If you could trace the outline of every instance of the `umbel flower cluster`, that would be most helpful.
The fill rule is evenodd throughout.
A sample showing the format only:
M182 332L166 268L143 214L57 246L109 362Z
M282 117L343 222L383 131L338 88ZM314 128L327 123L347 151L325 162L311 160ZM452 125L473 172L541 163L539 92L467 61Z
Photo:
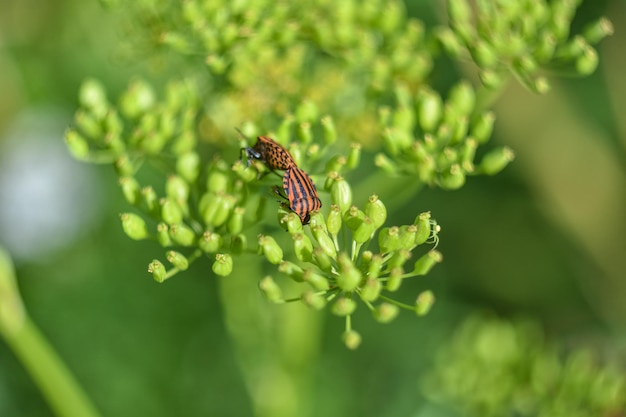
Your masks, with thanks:
M124 9L131 22L120 51L171 67L184 76L166 83L159 95L149 82L136 78L113 104L99 81L87 80L81 88L74 126L67 131L66 142L76 159L114 165L122 192L132 210L120 215L124 232L134 240L153 239L166 251L148 265L156 282L164 282L200 258L208 256L214 275L227 276L236 271L240 255L260 255L277 268L277 275L259 277L261 290L272 302L300 301L316 309L329 305L331 312L346 318L345 343L353 349L361 340L350 319L358 303L364 304L378 321L389 322L403 307L425 315L434 301L433 293L425 290L410 305L391 298L405 279L426 274L442 257L435 247L440 229L428 212L416 213L412 224L389 226L386 216L407 205L423 185L457 190L473 175L498 173L514 158L511 148L481 149L490 140L496 118L487 106L511 74L534 92L547 91L546 71L556 69L586 76L596 67L593 45L613 30L605 18L591 24L580 35L572 36L568 28L578 2L570 0L479 1L473 10L466 1L448 1L449 25L428 33L420 21L408 17L401 1L336 2L202 1L166 2L109 0L104 3ZM261 160L239 160L240 150L254 144L234 132L238 127L246 137L267 136L288 151L298 169L309 174L319 193L321 210L302 209L290 203L284 208L268 190L282 183ZM476 66L481 84L458 81L444 97L426 82L441 52ZM299 294L282 296L279 275L301 283ZM386 206L376 195L383 183L398 192Z

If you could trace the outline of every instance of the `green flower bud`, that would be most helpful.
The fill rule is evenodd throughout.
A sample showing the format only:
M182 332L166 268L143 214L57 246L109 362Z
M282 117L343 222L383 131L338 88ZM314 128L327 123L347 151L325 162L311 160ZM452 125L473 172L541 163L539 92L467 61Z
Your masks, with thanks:
M146 224L143 218L133 213L124 213L120 215L120 217L124 233L129 237L134 240L141 240L147 238L149 235L147 229Z
M149 84L142 80L135 80L129 87L120 99L120 109L123 115L128 118L133 119L150 110L154 105L156 100L154 91Z
M339 172L343 170L341 169L345 166L346 162L346 158L342 156L338 155L329 160L326 165L325 170L325 172L329 173L334 171Z
M194 246L196 238L194 231L183 223L175 223L170 225L170 235L173 240L178 244L182 246Z
M339 297L333 304L331 310L332 313L338 316L347 316L352 314L356 310L357 304L355 301L350 298L346 297Z
M173 251L168 251L166 254L167 260L175 267L182 271L186 270L189 266L189 262L187 258L179 252Z
M119 183L122 189L123 194L127 202L132 205L137 205L141 197L140 187L138 183L135 178L131 177L119 177Z
M498 173L508 165L514 158L514 153L509 147L501 147L493 150L486 154L481 161L477 169L478 173L489 175L494 175Z
M442 262L442 257L441 253L435 250L430 250L416 261L414 265L413 274L416 275L426 275L432 268L436 264Z
M149 131L143 138L139 146L139 148L148 154L152 155L156 155L161 153L167 143L169 138L160 131Z
M326 252L322 248L318 246L313 249L313 262L323 271L329 274L332 270L333 265L332 264L332 260Z
M270 263L274 264L278 264L282 261L283 257L283 252L281 248L272 236L262 235L258 235L259 252L265 256Z
M171 246L173 243L169 233L169 228L167 224L163 223L159 223L157 226L157 239L160 245L164 247Z
M393 292L398 291L402 283L404 271L401 267L397 267L392 269L386 283L385 287L387 291Z
M92 79L86 79L81 85L79 92L79 99L80 105L90 110L99 116L103 115L109 105L106 97L106 93L103 85L98 80Z
M183 221L183 213L181 208L175 201L170 198L162 198L159 202L161 206L161 217L165 223L171 224L180 223Z
M379 296L382 289L382 283L378 279L372 278L368 278L365 283L361 290L360 295L361 299L367 302L372 302L376 300Z
M310 291L308 291L303 293L301 297L304 304L316 310L320 310L324 308L326 304L326 300L323 295Z
M540 63L548 62L554 55L557 46L557 42L554 36L550 33L543 33L539 38L538 43L533 54L537 58Z
M377 306L373 312L374 317L378 322L383 323L388 323L395 319L399 313L399 309L396 305L384 302L378 306Z
M114 167L118 176L133 176L135 173L135 167L132 161L128 157L127 155L123 155L116 159L114 163Z
M388 128L383 130L383 138L385 147L391 155L396 156L402 155L406 150L406 149L410 147L414 140L411 130L403 130L396 128Z
M583 29L582 36L591 44L595 44L597 43L606 37L611 35L615 32L611 21L604 17L594 22L590 23Z
M86 139L81 135L73 129L68 129L65 133L65 142L73 157L80 160L84 160L88 158L89 154L89 145Z
M401 249L393 253L392 257L388 260L388 268L394 268L403 266L411 257L411 252L406 249Z
M173 154L178 156L185 155L191 152L195 148L196 144L196 138L193 132L189 131L183 131L176 137L173 142L171 147ZM191 156L186 158L192 158ZM191 161L192 163L195 161Z
M189 197L189 193L190 191L189 186L180 176L172 175L167 178L166 185L166 195L172 199L176 202L180 204L182 202L186 203Z
M257 180L259 173L253 166L247 166L242 160L237 160L234 164L233 162L232 170L238 177L246 183L250 183ZM211 186L214 187L214 185Z
M200 169L200 156L196 152L190 151L179 155L176 162L176 172L189 183L193 183L199 175Z
M311 226L311 231L318 244L324 251L328 256L335 259L337 255L335 246L332 240L322 225L317 225L312 227Z
M154 190L150 185L141 189L141 194L142 200L148 212L153 213L157 212L160 208L158 204L158 198Z
M487 112L480 115L476 122L471 126L471 135L479 144L483 144L487 142L491 137L493 130L495 119L495 114L492 112Z
M311 143L313 139L313 137L311 129L311 124L308 122L303 122L303 123L298 124L296 133L298 138L301 143L307 144ZM295 159L295 155L292 155L294 158ZM297 161L300 162L301 160Z
M217 194L218 193L228 193L230 186L230 179L227 173L222 170L218 167L217 169L211 169L207 177L207 182L206 184L207 190Z
M425 243L430 236L431 232L431 217L430 212L423 212L416 217L414 223L417 227L414 243L415 246Z
M227 276L231 274L233 266L233 261L231 255L227 254L221 254L217 253L214 262L212 265L212 270L216 275L221 276Z
M337 235L341 229L342 223L342 217L340 208L336 204L331 205L329 213L326 220L326 224L328 232L333 236Z
M353 330L349 330L349 331L344 332L342 336L344 343L348 349L353 350L357 349L361 343L362 338L361 337L359 333Z
M497 71L489 69L484 69L479 72L479 77L481 81L484 86L490 89L496 89L501 86L503 82L503 78Z
M591 46L587 46L583 51L583 54L577 58L576 63L576 69L579 74L584 75L589 75L595 71L598 65L598 55L595 49Z
M386 219L387 215L387 211L385 206L375 193L369 197L368 201L365 206L364 211L365 215L370 218L375 228L381 227L384 223Z
M265 276L259 283L259 287L267 299L269 301L273 303L281 303L284 301L281 289L271 276Z
M303 271L301 267L289 261L283 261L279 263L278 271L288 276L297 282L303 282Z
M466 177L464 172L461 168L459 164L454 164L447 170L443 172L440 176L439 180L439 184L443 189L452 190L458 189L464 185Z
M199 240L198 245L203 252L208 253L214 253L218 251L222 246L223 241L221 236L219 234L209 231L205 231L201 239Z
M342 178L340 178L332 184L330 189L331 199L331 203L336 205L340 207L341 211L344 212L351 206L352 202L352 191L349 183Z
M339 264L339 275L337 278L337 284L343 291L352 292L358 287L362 279L361 273L358 269L352 262L349 257L345 252L341 252L338 256L337 260Z
M295 233L291 235L294 241L294 249L296 256L300 261L307 262L311 262L313 254L313 247L311 241L308 236L302 233Z
M208 192L204 194L199 203L199 210L206 225L215 227L219 227L226 222L230 215L236 200L232 195L216 194Z
M462 81L451 88L448 101L457 115L462 115L466 116L472 113L476 104L476 95L470 83L466 81Z
M447 53L453 58L460 58L464 50L464 47L461 41L457 36L454 31L448 28L437 28L435 32L436 37L439 42Z
M329 116L324 116L321 121L323 132L324 144L329 145L335 143L337 138L337 134L333 119Z
M441 97L437 93L427 90L419 94L418 99L418 111L419 123L422 129L427 132L433 132L438 125L442 115L443 105Z
M97 117L93 114L83 110L79 110L76 114L75 119L76 126L80 129L81 132L91 139L97 140L102 138L104 132L101 124Z
M301 123L306 122L311 122L318 119L318 110L316 104L311 100L306 99L301 102L296 109L295 114L297 121Z
M247 239L245 235L241 234L236 234L231 237L231 250L233 254L238 255L242 254L247 248Z
M424 291L418 295L415 306L415 311L418 316L425 316L430 310L435 301L434 294L429 290Z
M164 282L167 278L167 272L164 266L160 261L155 259L149 264L148 268L148 272L152 274L153 278L156 282L160 283Z
M494 51L493 47L486 42L482 41L478 41L470 50L472 56L479 66L486 68L493 68L497 63L498 57L497 52Z
M329 282L325 277L317 273L310 269L305 269L302 276L303 281L309 283L315 290L320 291L325 291L329 290L330 286Z
M473 164L474 159L476 150L478 146L478 142L474 139L469 136L463 143L460 148L459 157L464 167L468 164Z
M375 165L381 169L388 174L398 174L398 169L394 162L390 159L383 153L377 153L375 159Z
M229 219L227 224L227 228L228 232L232 234L236 234L240 233L243 229L243 220L245 212L245 208L241 207L234 207L232 214Z
M349 210L345 213L344 218L346 225L353 231L357 229L362 223L365 218L365 214L355 206L351 206Z
M291 235L303 232L303 228L302 223L298 216L294 213L290 211L289 213L283 214L279 211L279 215L280 219L279 221L281 225L286 226L286 229Z
M353 232L352 237L354 241L361 244L366 242L370 240L376 229L375 225L369 217L364 217L360 222L358 226Z
M393 114L392 119L392 127L395 128L394 131L401 131L410 132L414 129L415 125L415 115L413 111L410 107L406 106L399 106Z
M383 264L384 260L382 256L377 254L372 256L368 269L368 273L367 274L368 278L372 278L373 279L378 277L382 269Z
M399 233L399 228L396 226L389 228L384 228L380 230L379 237L379 247L382 253L386 253L394 251L400 248Z
M399 244L401 248L410 251L415 245L415 238L417 234L417 226L413 225L404 225L400 227L399 234Z
M463 23L472 23L472 12L469 5L466 1L455 1L448 4L448 15L450 19L455 25Z

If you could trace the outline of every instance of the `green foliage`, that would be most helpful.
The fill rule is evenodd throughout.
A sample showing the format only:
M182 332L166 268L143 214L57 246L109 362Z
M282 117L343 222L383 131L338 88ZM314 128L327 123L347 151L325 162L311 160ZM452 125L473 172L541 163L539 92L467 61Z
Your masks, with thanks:
M615 416L622 415L626 407L626 378L622 372L620 364L609 359L602 361L588 350L580 349L563 354L554 346L547 342L537 325L527 321L510 322L494 318L474 317L465 322L456 334L438 354L436 365L424 379L425 392L431 400L444 404L453 405L469 416Z
M533 91L544 92L548 83L540 72L562 62L575 62L578 73L587 74L595 68L593 44L611 31L605 22L591 26L579 37L570 37L569 26L576 4L570 1L479 2L475 14L465 2L449 1L450 27L428 33L420 21L407 17L401 1L337 2L198 1L179 2L105 2L124 11L131 22L124 49L152 57L166 72L177 72L159 93L148 80L134 79L114 104L98 81L86 80L79 93L81 108L76 112L75 126L67 131L66 142L76 159L113 164L125 199L136 211L120 215L124 231L132 240L152 239L168 250L164 255L171 267L155 259L148 268L157 282L165 281L204 255L211 260L214 274L225 277L236 271L241 255L258 254L299 285L299 296L285 299L277 282L267 275L259 283L270 302L300 301L316 310L328 305L335 315L345 317L344 342L353 349L361 340L350 321L360 299L379 322L390 322L401 307L425 315L435 299L431 291L422 292L413 305L390 298L389 293L398 291L404 279L426 274L443 257L432 246L437 244L439 227L427 212L417 215L414 224L385 226L388 212L392 214L424 185L456 190L464 185L468 175L499 173L513 158L513 152L505 147L486 152L477 164L474 157L492 136L495 118L483 98L502 85L509 71ZM310 226L303 226L298 217L266 196L270 183L281 184L258 160L248 164L236 159L237 149L251 145L245 138L234 139L237 125L245 135L269 135L288 149L297 165L311 175L321 193L322 211L312 214ZM472 59L480 69L482 86L463 79L450 89L445 99L427 83L442 48L454 57ZM404 191L389 209L374 193L386 180ZM267 208L277 210L278 224L264 216ZM411 257L417 257L412 268L406 266ZM352 203L368 198L362 207ZM278 227L288 231L288 240Z

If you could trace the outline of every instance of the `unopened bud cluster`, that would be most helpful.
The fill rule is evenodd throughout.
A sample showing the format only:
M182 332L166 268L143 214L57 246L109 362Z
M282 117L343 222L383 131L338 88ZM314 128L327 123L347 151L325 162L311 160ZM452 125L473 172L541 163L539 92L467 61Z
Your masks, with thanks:
M301 301L312 308L319 309L329 306L331 313L346 318L346 328L343 339L349 348L356 348L360 339L359 333L352 329L351 317L360 304L364 304L376 320L383 323L393 320L401 309L410 309L420 316L427 314L434 301L433 293L427 290L419 294L413 304L405 304L394 299L389 295L398 291L406 279L427 274L442 258L441 254L433 248L426 250L415 250L425 244L436 244L439 227L431 218L429 212L418 215L413 224L383 228L387 215L386 207L376 195L371 196L362 208L352 205L352 194L350 184L335 172L330 172L324 187L331 195L331 205L328 214L316 213L311 216L310 231L305 231L295 213L285 212L281 219L282 226L289 232L297 261L281 260L283 252L274 239L264 236L259 239L259 243L268 261L278 265L278 271L297 282L307 284L299 297L285 299L279 286L270 275L261 280L260 287L271 302Z
M449 28L440 28L437 34L439 40L448 53L458 59L471 59L477 64L483 84L489 87L498 87L511 73L525 86L536 93L545 93L549 88L548 80L539 73L543 70L555 70L588 76L596 69L598 62L597 52L592 46L613 32L612 24L604 17L587 25L580 34L573 35L569 29L580 0L526 0L510 1L484 0L473 2L466 0L448 0Z
M495 117L492 111L474 115L476 104L476 93L468 82L461 82L452 87L445 102L438 92L426 88L413 95L406 90L398 89L397 94L398 104L395 109L385 108L380 109L380 120L386 153L378 153L375 162L380 169L390 174L406 174L414 176L422 183L447 189L457 189L464 185L467 176L481 174L493 175L501 171L514 157L512 150L506 147L491 150L476 163L475 161L476 149L490 140L494 126Z

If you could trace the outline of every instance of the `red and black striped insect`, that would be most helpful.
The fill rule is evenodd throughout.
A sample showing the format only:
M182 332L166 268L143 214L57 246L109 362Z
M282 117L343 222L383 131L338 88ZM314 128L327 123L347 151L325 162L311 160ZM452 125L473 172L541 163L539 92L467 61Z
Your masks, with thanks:
M287 169L283 177L283 187L286 197L289 202L289 208L298 215L303 225L310 223L310 213L320 209L322 204L313 181L308 174L294 165Z
M263 162L272 170L287 170L296 165L292 157L286 149L271 138L263 136L258 136L256 144L252 147L241 148L245 151L249 166L253 158Z

